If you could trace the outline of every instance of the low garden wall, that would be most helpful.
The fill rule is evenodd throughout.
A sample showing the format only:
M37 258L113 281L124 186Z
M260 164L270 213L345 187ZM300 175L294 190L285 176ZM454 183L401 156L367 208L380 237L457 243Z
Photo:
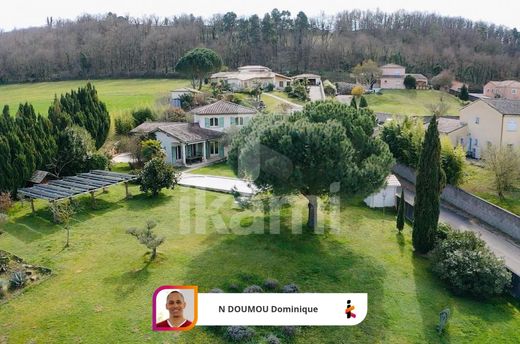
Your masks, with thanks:
M455 207L464 211L519 241L520 241L520 217L483 199L454 186L447 185L443 191L441 198L444 201L449 203ZM416 179L415 171L405 165L397 164L393 168L393 172L409 181L415 185Z

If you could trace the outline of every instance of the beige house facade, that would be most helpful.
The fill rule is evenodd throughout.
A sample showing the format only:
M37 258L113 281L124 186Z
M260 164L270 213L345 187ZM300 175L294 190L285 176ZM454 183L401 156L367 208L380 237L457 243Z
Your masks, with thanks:
M488 144L496 146L506 146L516 148L520 148L520 100L492 99L478 100L460 110L460 121L467 124L468 134L465 145L467 151L470 156L477 158L481 158L482 154L485 150Z
M489 81L484 87L484 96L491 98L498 98L510 100L520 100L520 82L513 80L508 80L504 81Z
M243 66L238 68L238 71L226 72L221 72L210 75L210 81L224 81L228 82L232 89L236 91L254 87L259 84L264 87L268 86L269 84L273 84L276 89L283 90L285 87L290 85L292 80L291 78L281 74L273 72L270 68L264 66L254 65L249 66Z
M404 80L406 73L405 67L395 64L386 64L381 67L382 75L380 81L380 87L383 89L403 89L405 88L404 84Z
M406 73L406 67L395 64L386 64L381 67L382 75L380 81L380 88L385 89L405 89L404 80L407 75L414 77L416 81L416 89L426 89L428 86L428 79L424 75L420 74Z

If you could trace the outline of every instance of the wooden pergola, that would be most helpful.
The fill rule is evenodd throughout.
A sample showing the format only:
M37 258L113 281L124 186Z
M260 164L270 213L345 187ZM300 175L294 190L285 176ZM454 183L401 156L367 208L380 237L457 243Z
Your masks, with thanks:
M124 184L127 199L129 196L128 183L137 179L136 175L125 174L101 170L93 170L87 173L82 173L75 176L71 176L58 180L52 180L45 184L36 185L31 187L19 189L18 192L19 197L30 199L32 212L35 212L34 203L34 199L43 199L52 202L68 199L89 193L94 201L95 192L101 190L105 191L107 187L119 184Z

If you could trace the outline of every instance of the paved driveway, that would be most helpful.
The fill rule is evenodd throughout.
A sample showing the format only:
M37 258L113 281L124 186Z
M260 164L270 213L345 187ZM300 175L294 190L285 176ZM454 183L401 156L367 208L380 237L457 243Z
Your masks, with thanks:
M200 189L220 192L231 193L231 189L236 188L243 196L250 196L258 192L254 185L244 180L236 178L192 174L188 173L183 173L178 184L183 186L192 187Z

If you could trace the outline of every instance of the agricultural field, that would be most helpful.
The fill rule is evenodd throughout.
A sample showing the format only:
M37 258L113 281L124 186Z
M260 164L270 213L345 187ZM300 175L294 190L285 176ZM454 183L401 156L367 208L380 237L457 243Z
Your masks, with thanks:
M64 249L65 229L52 223L46 202L38 201L36 215L32 215L28 204L16 204L0 237L0 248L24 258L28 263L52 268L52 276L5 303L0 303L0 341L12 343L40 342L85 343L113 342L136 343L227 343L220 329L198 327L186 333L155 333L151 331L151 296L156 287L166 284L197 284L201 293L217 287L229 292L232 283L241 288L272 278L283 284L296 283L303 292L368 292L368 317L357 327L302 327L291 343L420 343L520 342L520 313L518 300L507 297L478 300L454 296L431 272L429 259L412 253L410 228L406 225L403 236L396 233L394 213L368 209L358 198L341 201L340 225L328 224L324 234L297 233L304 222L307 208L303 197L291 197L287 205L267 216L257 210L242 210L235 205L231 195L180 187L163 192L158 198L152 199L140 194L136 186L131 187L132 199L124 200L124 187L118 186L98 196L95 208L91 206L87 197L81 201L82 208L71 223L71 247ZM145 248L125 231L130 227L142 227L149 218L157 221L156 232L167 239L159 248L157 259L150 263ZM440 337L435 330L439 312L446 307L451 308L451 317L445 333ZM280 217L281 229L280 234L269 234L264 225L276 217ZM280 334L280 329L272 327L256 327L255 343L270 332ZM321 212L319 217L328 219L327 213ZM201 227L198 221L208 221ZM220 223L225 225L223 233Z
M189 81L180 79L121 79L117 80L91 80L90 82L96 87L99 97L106 104L112 118L116 118L133 109L141 107L168 104L169 91L176 88L189 86ZM70 81L50 82L7 85L0 86L0 106L9 105L12 113L15 113L19 103L29 102L34 106L36 111L46 115L55 94L59 96L61 94L85 85L89 80Z
M461 186L461 188L482 198L515 214L520 216L520 183L515 186L514 190L504 192L504 199L500 199L493 185L493 175L490 171L476 165L468 164L466 168L466 174L464 182Z
M394 114L411 115L431 115L431 112L427 109L428 104L438 103L442 97L443 101L448 105L447 115L458 115L459 111L463 104L459 99L445 92L433 90L382 90L383 95L373 94L369 94L365 96L371 109L376 112L382 112Z

